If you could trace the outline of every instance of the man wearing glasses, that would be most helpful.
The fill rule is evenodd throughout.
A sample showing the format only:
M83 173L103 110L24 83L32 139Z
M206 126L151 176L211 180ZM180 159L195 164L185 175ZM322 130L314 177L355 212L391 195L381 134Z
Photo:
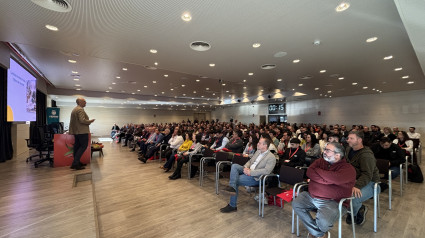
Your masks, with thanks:
M308 237L329 237L330 235L328 231L332 228L333 224L338 218L339 211L338 206L340 200L351 196L352 189L356 181L356 171L344 158L344 150L343 146L335 142L329 142L326 146L323 153L323 157L314 161L307 170L307 175L310 179L308 193L306 190L293 200L292 205L295 212L300 218L309 232ZM315 219L311 216L310 211L317 211ZM344 202L344 207L348 208L348 202Z

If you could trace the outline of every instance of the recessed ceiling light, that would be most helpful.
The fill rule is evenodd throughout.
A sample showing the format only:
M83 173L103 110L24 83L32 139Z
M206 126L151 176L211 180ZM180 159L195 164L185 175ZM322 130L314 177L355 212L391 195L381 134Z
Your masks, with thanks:
M295 91L295 89L292 89L292 91Z
M228 89L226 92L227 93L229 93Z
M156 84L157 82L156 81L152 81L152 83Z
M281 82L283 80L280 78L276 80L279 82Z
M382 59L387 60L394 58L392 57L394 56L390 55L385 57Z
M215 94L216 93L211 94L214 96Z
M158 64L158 62L154 62L154 65L157 66Z
M71 59L67 61L70 63L77 63L77 61L75 60L71 60Z
M297 59L293 60L293 63L299 63L300 61L300 59Z
M78 84L75 84L76 87L80 87L82 85Z
M192 92L195 94L198 92L194 91Z
M353 82L352 85L357 85L358 83L357 82Z
M313 89L316 90L316 91L320 89L318 88Z
M327 91L327 93L332 93L332 91Z
M402 67L398 67L400 68L395 68L394 71L401 71L402 69Z
M191 17L190 13L186 12L182 14L181 18L182 20L187 22L191 21L192 17Z
M246 82L245 78L243 81L244 82Z
M368 43L370 43L375 41L379 38L375 37L370 37L372 38L369 38L365 41Z
M125 68L122 68L123 71L127 71L129 69Z
M243 89L246 89L248 87L244 86Z
M174 89L172 88L169 90L174 91Z
M104 91L108 93L111 91L106 90L108 91Z
M166 75L165 73L164 77L168 77L167 73Z
M58 31L58 28L56 26L50 25L45 25L46 28L52 31Z
M136 93L133 93L135 92L131 93L133 95Z
M147 88L149 86L145 85L144 88Z
M142 90L139 89L136 91L140 92Z
M75 89L78 91L79 91L82 89L80 88Z
M249 76L251 76L255 73L248 73Z
M117 83L113 82L111 83L114 85Z
M186 94L181 94L184 96L186 96Z
M209 89L210 88L206 88L207 92Z
M150 49L150 53L154 53L153 54L157 53L157 50L155 49Z
M345 78L343 77L339 77L338 80L343 80Z
M363 89L367 89L369 87L366 86L364 87L363 88Z
M327 70L321 70L318 72L323 73L327 72L325 71Z
M81 79L77 78L72 79L75 81L79 81Z
M216 65L214 63L210 63L209 65L210 67L214 67Z
M156 94L153 96L157 97L159 95Z
M414 84L414 81L410 81L408 82L406 83L408 84Z
M281 51L276 53L275 52L274 57L278 58L283 57L287 55L287 52L285 52Z
M223 83L222 82L222 86L225 86L227 84Z
M72 71L72 74L78 74L78 71Z
M350 4L346 2L344 2L340 4L334 9L338 12L341 12L347 10L350 6Z
M201 97L204 98L203 94Z
M254 48L257 48L261 46L261 44L259 43L255 43L251 46Z
M406 79L410 77L407 75L402 77L404 79Z
M298 86L303 86L303 84L298 84Z
M196 79L196 82L200 82L200 80L198 79Z
M185 85L180 85L183 87L185 87Z
M117 80L118 79L122 78L120 76L116 76Z

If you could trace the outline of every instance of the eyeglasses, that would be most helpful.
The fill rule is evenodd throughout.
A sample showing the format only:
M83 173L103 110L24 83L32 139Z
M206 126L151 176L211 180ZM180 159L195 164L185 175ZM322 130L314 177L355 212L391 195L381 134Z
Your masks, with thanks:
M336 151L325 148L324 151L325 152L331 152L335 153Z

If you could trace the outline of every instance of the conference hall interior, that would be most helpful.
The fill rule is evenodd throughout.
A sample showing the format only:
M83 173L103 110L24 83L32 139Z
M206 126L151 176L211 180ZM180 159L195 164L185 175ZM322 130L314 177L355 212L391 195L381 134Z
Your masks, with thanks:
M237 212L224 213L219 210L229 203L229 196L221 191L229 184L230 166L242 152L230 153L216 174L219 154L193 156L193 167L189 162L182 165L180 177L171 176L180 171L178 159L163 158L167 145L146 157L143 136L158 129L163 135L167 129L197 141L202 140L202 153L206 153L215 141L214 135L223 134L227 141L242 134L245 149L252 144L247 138L277 137L276 150L270 149L278 160L288 146L277 146L285 131L307 144L305 135L316 137L323 153L329 136L337 133L345 146L348 132L352 130L380 136L365 143L371 147L380 145L380 137L408 135L413 146L401 166L403 172L391 181L392 188L379 193L379 216L374 217L374 198L363 202L368 209L364 224L355 225L355 237L424 237L424 183L415 182L412 174L422 167L421 135L425 134L425 0L276 0L260 1L192 0L170 1L163 0L127 1L101 0L0 0L0 182L0 237L290 237L296 237L291 202L274 201L273 196L261 199L260 187L239 187ZM88 164L81 170L71 169L73 136L68 133L71 114L78 98L84 98L87 103L84 109L91 120L89 146L81 161ZM353 231L343 215L341 225L342 237L353 237ZM307 237L308 229L299 220L299 237ZM339 237L338 219L330 230L331 237ZM161 168L168 159L171 163L170 168ZM134 135L138 128L143 135ZM121 130L111 129L116 124Z

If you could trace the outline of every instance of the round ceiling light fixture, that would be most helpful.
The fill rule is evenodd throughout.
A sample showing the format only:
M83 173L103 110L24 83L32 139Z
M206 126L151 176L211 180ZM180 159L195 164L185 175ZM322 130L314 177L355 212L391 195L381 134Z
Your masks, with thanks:
M268 70L268 69L272 69L276 68L276 65L272 64L265 64L261 66L261 69Z
M276 53L275 52L274 57L278 58L283 57L287 55L287 52L285 52L281 51Z

